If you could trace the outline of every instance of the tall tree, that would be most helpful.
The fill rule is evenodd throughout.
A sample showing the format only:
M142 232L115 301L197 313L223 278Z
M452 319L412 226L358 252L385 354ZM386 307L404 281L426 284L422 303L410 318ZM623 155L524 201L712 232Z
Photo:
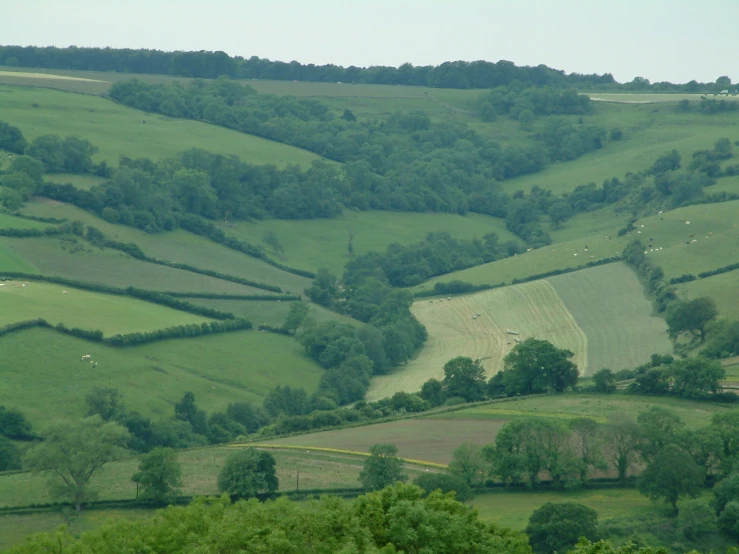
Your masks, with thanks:
M588 470L604 470L608 468L603 453L603 439L601 430L597 423L593 419L587 418L577 418L570 421L569 426L573 433L575 444L575 450L581 462L580 471L580 480L582 484L588 483Z
M444 378L442 382L447 398L457 396L463 398L466 402L476 401L484 399L485 393L485 371L480 360L473 360L468 357L463 357L459 356L450 360L444 365Z
M526 528L526 533L529 537L530 543L535 553L540 554L549 554L555 552L564 552L574 546L581 537L591 540L598 539L597 523L598 525L598 517L596 511L583 505L575 503L552 503L548 502L533 512Z
M182 484L182 470L177 458L177 452L169 448L156 448L140 458L138 470L132 477L132 481L142 486L143 490L139 497L144 500L161 505L166 504L176 497Z
M503 382L509 394L529 394L545 392L549 390L556 392L562 392L568 388L575 385L579 374L576 365L569 360L575 354L565 349L558 349L548 341L529 338L514 347L504 359Z
M23 460L24 466L37 472L46 472L49 476L49 484L52 494L71 499L74 503L77 510L81 510L82 504L90 499L89 481L96 472L107 463L120 458L125 452L124 445L130 434L117 423L105 422L97 415L83 420L76 424L55 424L42 433L43 441L28 451Z
M125 409L123 396L119 389L115 388L107 388L95 386L85 397L85 401L87 409L87 416L99 415L105 421L116 419L124 413Z
M279 482L276 473L276 462L273 456L268 452L258 450L254 448L247 448L230 455L226 460L224 466L218 476L218 487L221 492L227 493L233 497L246 498L254 497L259 494L271 494L278 490Z
M487 464L484 456L482 447L478 445L470 443L464 443L454 450L452 460L449 464L449 472L459 477L471 487L479 486L483 484L487 475Z
M718 311L714 300L708 297L700 297L690 301L672 303L667 311L666 318L670 335L674 337L687 332L699 334L701 343L705 341L706 325L717 317Z
M717 393L721 388L721 381L727 373L719 362L700 357L695 357L676 361L669 365L669 371L672 377L672 392L685 397L701 397L711 393Z
M640 428L636 422L621 414L609 417L605 431L605 448L604 453L606 458L614 467L622 484L625 484L629 469L635 464L638 458L638 450L641 438Z
M404 461L396 455L398 450L394 445L386 444L375 444L370 449L370 456L365 460L363 468L360 474L359 479L365 490L370 491L379 490L396 483L406 481L408 477L403 471L404 467Z
M677 503L680 498L686 496L694 498L699 495L704 482L705 470L696 464L691 455L675 445L668 445L659 452L648 464L641 476L639 483L639 492L653 500L664 499L665 503L671 505L674 511L678 512Z

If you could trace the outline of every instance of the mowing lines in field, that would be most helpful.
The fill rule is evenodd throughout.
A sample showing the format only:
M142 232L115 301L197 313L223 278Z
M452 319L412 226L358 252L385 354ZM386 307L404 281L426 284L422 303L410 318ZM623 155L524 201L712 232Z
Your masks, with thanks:
M423 300L414 304L412 310L420 322L426 326L429 338L419 356L391 375L375 377L366 398L373 400L389 396L399 391L413 392L419 390L423 382L431 378L443 379L443 366L449 359L460 356L482 359L488 377L501 369L503 357L516 345L513 335L507 334L508 330L516 331L520 340L530 337L549 340L558 347L567 348L575 353L574 361L582 370L587 359L587 342L585 333L579 327L551 284L545 280L450 299Z
M652 353L668 354L672 352L672 345L668 337L664 319L650 315L652 308L650 301L646 298L641 284L632 270L623 263L614 263L547 279L587 337L588 349L587 363L580 367L583 374L590 374L605 367L615 370L637 366L647 361Z

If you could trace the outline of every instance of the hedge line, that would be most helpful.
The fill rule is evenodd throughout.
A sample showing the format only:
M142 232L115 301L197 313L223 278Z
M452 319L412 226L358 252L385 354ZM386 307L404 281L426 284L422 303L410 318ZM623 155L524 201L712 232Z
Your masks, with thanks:
M24 229L6 228L0 229L0 236L23 238L35 237L54 236L70 233L72 230L61 225L56 227L48 227L44 229Z
M739 269L739 262L725 266L712 270L700 273L698 275L701 279L713 276L720 274L730 272Z
M263 324L258 327L259 331L267 332L289 336L294 335L288 330L280 327L276 327L265 324Z
M167 291L163 293L173 297L184 298L194 298L205 299L228 300L261 301L301 301L302 297L298 295L252 295L226 294L202 292L179 292Z
M130 296L193 314L220 320L235 319L234 313L223 312L178 299L163 293L130 287L124 289L103 284L86 282L62 277L31 274L19 272L0 272L0 278L5 277L42 281L66 285L84 290L124 296Z
M696 280L696 276L692 274L683 274L682 276L674 278L671 278L669 282L671 285L689 282Z
M13 323L0 327L0 336L2 336L13 332L31 328L38 327L49 326L45 320L41 319L33 319L35 320L30 320Z
M114 346L130 346L174 338L188 338L206 335L237 331L238 330L248 330L252 328L252 322L244 318L238 318L224 321L218 321L204 322L201 324L191 324L175 326L156 330L148 332L138 333L120 334L104 339L104 343Z
M520 279L514 278L511 284L516 284L523 283L568 273L573 272L592 267L609 264L620 261L623 258L619 255L610 257L587 263L583 265L575 267L559 269L533 275Z
M283 292L280 287L262 283L234 276L211 270L196 267L189 264L179 263L156 259L148 256L134 243L125 243L108 239L101 231L94 227L88 226L87 230L88 238L93 244L121 251L137 259L148 262L208 276L223 280L232 282L278 293Z
M9 215L23 219L46 223L55 224L61 224L67 222L68 220L64 218L60 219L56 218L50 218L35 216L30 215L15 211L8 210L4 208L0 208L0 212L5 213Z

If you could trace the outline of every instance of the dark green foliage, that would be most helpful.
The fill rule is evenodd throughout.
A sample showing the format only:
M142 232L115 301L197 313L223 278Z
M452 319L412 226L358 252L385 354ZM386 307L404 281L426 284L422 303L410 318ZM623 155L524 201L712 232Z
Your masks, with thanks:
M219 490L237 498L250 498L264 494L271 494L277 491L279 484L275 469L276 461L270 453L249 448L231 454L227 459L224 466L218 476L218 486Z
M616 377L612 370L604 368L592 375L595 390L602 393L611 393L616 391Z
M264 409L273 419L282 414L289 416L308 414L311 410L309 399L305 390L301 388L292 388L286 385L285 387L278 386L270 391L265 398L263 404Z
M673 171L679 169L681 165L681 156L677 150L674 149L670 152L666 153L656 160L650 170L651 174L657 175L669 171Z
M468 484L458 476L442 472L437 473L425 473L421 474L414 479L413 484L419 486L428 494L438 490L444 493L454 492L456 500L463 502L472 499L474 495Z
M182 484L181 474L182 470L177 460L177 453L169 448L157 448L141 457L137 473L132 476L132 480L143 488L138 498L156 505L165 505L176 497Z
M17 446L10 440L4 437L0 437L0 472L21 469L21 453Z
M395 484L400 481L406 481L408 477L403 473L404 465L403 460L397 457L397 446L386 444L375 444L370 449L370 456L365 460L363 468L360 474L359 478L365 490L370 491L379 490Z
M525 531L528 536L532 549L538 554L549 554L571 550L580 538L584 537L589 540L598 540L598 516L596 511L580 504L574 503L547 503L532 513Z
M420 392L420 396L429 403L430 407L436 407L442 405L446 399L442 382L435 379L430 379L423 384Z
M668 285L664 278L664 273L661 268L652 266L645 256L646 249L643 243L638 240L634 240L626 246L623 252L622 258L637 271L640 276L646 280L649 293L654 297L658 311L663 312L674 302L678 299L674 289Z
M99 150L93 145L89 141L75 137L68 136L63 139L56 135L49 134L36 137L25 149L25 154L41 161L46 171L51 172L86 173L90 172L92 168L92 156Z
M678 533L688 540L693 541L697 541L702 537L715 531L717 527L717 520L715 512L708 503L702 500L695 500L684 503L681 507L677 520L677 527Z
M507 394L531 394L549 391L562 392L577 383L578 375L578 369L569 359L574 355L569 350L555 348L549 341L529 338L515 346L504 359L504 368L499 379L503 385Z
M308 314L309 310L309 306L302 302L297 301L291 303L289 311L282 325L282 328L294 334L303 322Z
M311 287L304 291L307 296L314 302L327 307L331 307L338 292L337 284L339 279L326 268L320 268L313 281Z
M664 499L665 503L671 505L674 511L678 512L677 501L682 497L696 498L700 493L705 479L705 469L696 464L692 457L678 446L672 445L667 445L659 451L648 464L641 476L639 483L639 489L641 493L653 500Z
M261 409L257 408L246 402L235 402L228 405L226 413L229 418L243 426L248 433L254 433L260 428L268 423L269 419L267 414Z
M208 437L210 433L208 426L206 413L198 408L196 403L194 394L191 392L186 392L180 401L175 404L174 409L174 415L177 420L189 423L194 432L203 436Z
M640 428L639 432L640 438L638 449L643 460L651 462L668 446L674 446L678 441L678 433L684 428L685 424L677 414L665 408L658 406L653 406L638 414L637 419Z
M713 491L714 498L712 504L716 515L720 515L730 502L739 499L739 473L734 473L721 480L714 486Z
M7 408L4 406L0 406L0 435L10 439L19 440L32 440L36 437L32 430L31 424L20 411L14 408Z
M718 525L721 531L734 538L739 539L739 500L733 500L727 504L725 508L720 515L718 519Z
M670 335L674 337L687 332L691 332L700 336L701 342L705 342L705 331L706 325L717 317L718 311L715 303L710 297L701 297L693 300L674 302L667 311L666 318Z
M467 402L479 401L485 398L485 371L481 364L481 360L473 360L467 357L457 357L447 362L444 366L444 378L442 382L445 397L448 398L458 396L462 398Z
M720 382L724 379L726 372L719 362L699 358L688 358L677 361L669 365L669 372L672 377L672 392L681 396L700 398L712 393L717 393L721 388Z
M619 415L609 418L604 434L605 447L604 452L604 457L614 468L622 485L626 485L626 480L629 469L637 462L637 455L642 437L641 430L635 421L619 413Z
M24 173L33 180L35 184L40 185L43 181L44 166L42 162L32 157L23 155L14 157L11 163L6 170L6 173Z
M739 321L733 321L722 319L711 324L705 348L701 351L701 355L711 358L727 358L733 355L739 354Z
M19 154L23 154L27 145L28 144L19 128L11 125L3 121L0 121L0 149Z
M124 414L125 410L123 396L119 389L115 388L107 388L95 386L85 397L85 402L87 409L86 416L99 415L104 421L117 420Z

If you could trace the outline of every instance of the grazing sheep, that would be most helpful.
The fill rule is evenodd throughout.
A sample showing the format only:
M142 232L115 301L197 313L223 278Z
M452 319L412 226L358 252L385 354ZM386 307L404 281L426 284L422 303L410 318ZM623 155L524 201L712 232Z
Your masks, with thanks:
M64 294L68 294L68 291L65 290L61 292Z
M453 297L449 296L448 295L447 300L451 300L452 298Z

